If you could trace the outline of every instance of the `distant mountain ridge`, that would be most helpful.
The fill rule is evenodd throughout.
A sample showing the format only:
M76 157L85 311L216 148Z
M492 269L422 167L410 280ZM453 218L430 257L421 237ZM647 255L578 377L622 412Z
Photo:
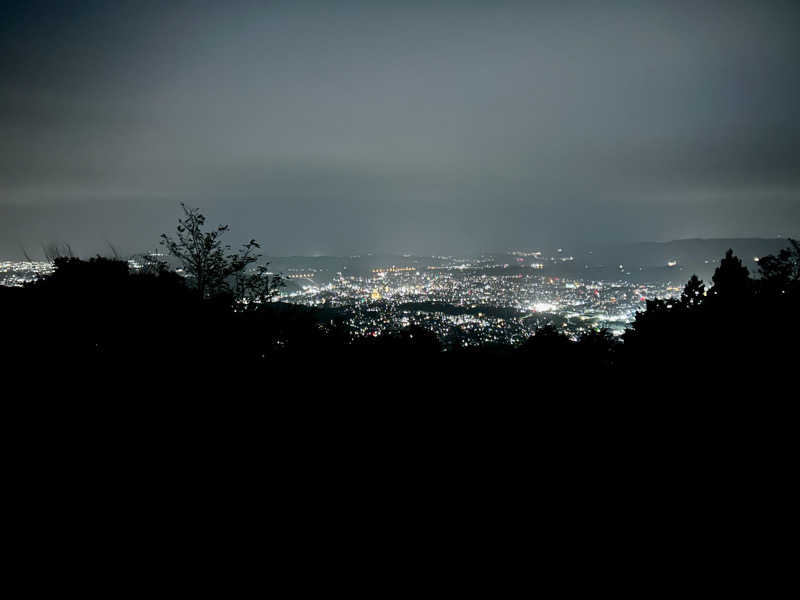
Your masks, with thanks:
M603 280L672 281L676 283L686 282L693 273L708 282L720 260L730 247L755 276L759 270L756 258L775 253L789 244L787 238L696 238L661 242L639 242L606 244L581 247L547 248L534 246L523 251L510 251L448 257L382 253L369 253L345 257L325 256L313 257L299 256L270 258L272 268L287 275L298 277L310 275L309 279L325 281L338 272L348 275L369 276L377 270L394 267L424 269L463 265L486 270L487 274L499 274L505 266L509 271L529 273L528 268L533 265L543 265L537 274Z
M670 281L680 284L687 280L694 274L706 281L710 281L716 266L729 248L740 258L754 277L759 272L756 259L777 252L788 245L788 238L710 238L677 240L665 242L640 242L605 244L585 247L574 252L566 248L556 255L556 261L550 261L552 253L543 252L544 273L548 273L601 280ZM564 262L557 257L573 258Z
M730 248L741 257L759 257L775 252L788 245L788 240L784 238L696 238L694 239L674 240L666 242L640 242L625 244L614 244L598 248L601 255L614 256L627 256L630 260L634 259L650 261L654 264L675 258L693 262L715 259L722 256Z

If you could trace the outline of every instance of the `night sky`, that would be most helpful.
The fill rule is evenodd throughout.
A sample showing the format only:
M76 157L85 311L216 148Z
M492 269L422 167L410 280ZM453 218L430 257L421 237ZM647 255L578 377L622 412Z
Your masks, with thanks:
M5 2L0 12L0 258L41 253L41 243L68 241L81 253L104 252L107 240L127 253L156 247L159 233L173 229L181 201L203 208L212 223L231 223L233 234L261 239L268 254L346 254L371 251L447 253L611 241L666 240L693 237L787 236L800 234L800 2L736 1L470 2L356 1L235 2Z

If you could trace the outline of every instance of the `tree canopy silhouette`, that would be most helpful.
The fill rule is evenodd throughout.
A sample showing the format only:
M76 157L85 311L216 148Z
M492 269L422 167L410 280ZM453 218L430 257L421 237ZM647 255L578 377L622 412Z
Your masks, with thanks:
M728 249L712 277L713 285L709 292L712 297L729 301L733 301L740 300L746 297L752 289L752 282L747 267L743 265L742 261L734 255L732 249Z
M185 216L178 219L175 238L165 233L161 235L161 243L170 255L179 261L183 270L202 299L229 296L238 308L244 309L257 307L275 298L284 284L281 276L268 272L269 263L256 265L262 255L256 252L262 246L252 238L237 251L233 252L230 245L223 243L222 236L229 231L229 225L220 225L213 229L205 231L206 217L197 209L180 204Z
M800 284L800 244L797 240L789 239L789 246L783 249L776 255L769 255L761 258L758 264L761 277L765 290L769 293L778 293L795 292Z
M683 308L690 310L700 308L703 304L706 294L704 282L698 278L696 274L693 274L685 286L681 296L680 302Z

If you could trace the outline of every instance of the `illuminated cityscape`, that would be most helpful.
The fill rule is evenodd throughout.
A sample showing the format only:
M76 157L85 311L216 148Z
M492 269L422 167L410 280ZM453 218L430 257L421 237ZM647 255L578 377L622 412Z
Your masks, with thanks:
M709 282L725 241L708 242L699 249L690 241L645 246L626 246L619 249L568 250L559 247L548 250L509 250L501 253L455 256L399 254L365 254L342 257L330 256L269 257L270 273L281 275L285 283L274 301L317 309L320 320L344 325L353 337L377 337L415 324L434 333L446 348L502 344L519 345L543 325L551 325L573 339L591 330L608 329L614 336L621 336L648 300L679 297L687 280L694 273ZM53 271L51 261L0 261L0 285L19 286ZM150 259L163 262L182 275L184 270L162 253L132 256L127 262L132 271L141 270ZM766 253L783 242L779 240L738 241L752 255Z
M467 258L402 256L407 264L380 264L380 257L374 257L369 268L358 262L362 257L349 257L341 267L300 265L288 266L281 271L287 284L277 300L325 310L326 316L343 320L354 336L380 336L383 332L418 324L434 333L447 345L518 344L525 340L540 326L552 324L573 338L591 329L607 328L616 335L620 335L638 310L644 309L644 300L680 294L681 287L670 282L634 282L621 277L613 279L597 279L548 274L543 263L573 262L572 256L543 258L541 252L514 252L500 258L512 262L498 262L496 255ZM0 285L22 285L52 271L51 263L44 261L8 261L0 263ZM133 259L129 264L135 269L140 265Z
M370 274L358 275L337 272L327 282L320 282L324 273L290 273L287 277L296 281L294 289L283 294L284 301L333 310L343 314L353 333L358 336L379 336L386 330L418 325L434 332L445 344L478 345L495 343L518 344L528 338L538 327L551 323L573 338L591 329L607 328L616 335L621 334L647 299L679 295L682 288L670 283L635 283L623 279L602 281L579 278L541 275L541 266L514 268L507 265L468 267L462 265L449 267L431 266L421 268L393 265L375 269Z
M46 275L53 271L53 266L51 262L47 261L34 261L30 260L20 261L7 261L0 261L0 285L11 286L20 286L27 282L36 280L38 277Z

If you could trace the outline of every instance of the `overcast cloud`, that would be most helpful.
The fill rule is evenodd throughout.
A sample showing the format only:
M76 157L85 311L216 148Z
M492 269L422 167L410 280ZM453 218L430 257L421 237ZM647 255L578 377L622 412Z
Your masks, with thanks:
M783 2L564 2L347 2L323 0L302 2L5 2L0 23L0 256L20 255L20 245L36 251L42 242L67 241L84 253L102 251L106 239L128 252L154 247L160 232L173 228L181 200L202 208L212 222L228 222L240 236L260 238L269 254L348 253L363 251L455 252L611 240L666 240L675 238L798 235L800 227L800 2Z

